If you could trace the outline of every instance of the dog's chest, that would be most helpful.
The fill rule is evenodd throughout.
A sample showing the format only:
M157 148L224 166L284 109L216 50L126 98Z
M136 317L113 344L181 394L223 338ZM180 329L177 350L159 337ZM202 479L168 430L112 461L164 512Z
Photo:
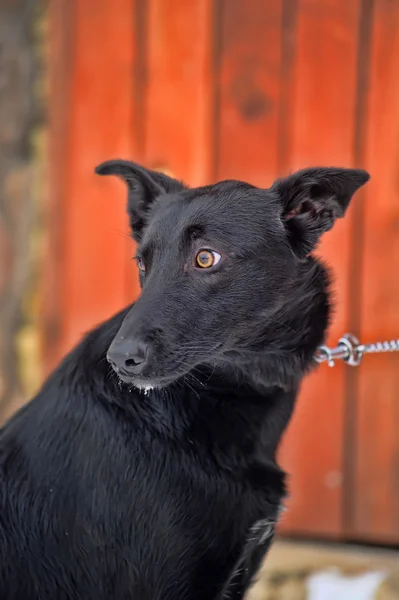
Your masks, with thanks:
M208 461L193 448L187 453L177 446L163 446L163 451L152 443L147 446L142 443L126 456L121 449L114 449L112 468L103 469L104 462L94 458L90 468L80 479L80 493L70 503L79 507L79 513L70 511L73 524L63 523L62 536L67 531L66 543L70 545L70 540L79 540L79 553L83 550L87 560L87 565L81 561L72 568L93 574L93 585L99 585L100 578L123 582L126 588L135 593L135 597L167 600L170 596L168 590L173 589L173 597L184 597L186 589L204 591L198 598L210 598L228 578L244 549L249 538L262 537L259 527L262 520L273 518L273 512L266 493L254 489L246 482L223 470L212 461ZM59 502L65 516L69 503L58 497L52 500ZM71 555L76 558L76 553L71 547Z
M150 486L142 482L143 495L136 495L132 502L131 520L134 534L130 541L134 546L134 554L139 553L141 561L138 566L144 579L151 573L147 581L163 581L162 586L173 578L175 589L206 589L206 595L197 597L212 598L212 594L226 581L243 555L248 559L248 547L253 552L271 536L276 513L265 492L253 489L248 483L238 481L233 474L213 469L193 457L181 456L179 460L173 453L152 461L151 473L147 472L148 480L152 482Z

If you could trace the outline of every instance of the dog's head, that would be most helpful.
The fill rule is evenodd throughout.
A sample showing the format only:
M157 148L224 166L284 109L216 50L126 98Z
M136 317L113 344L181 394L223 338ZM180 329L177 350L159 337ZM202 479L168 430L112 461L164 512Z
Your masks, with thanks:
M128 185L128 213L136 244L142 294L126 317L108 352L108 359L122 380L140 387L164 386L199 366L220 364L232 352L251 353L262 342L260 333L268 323L272 323L286 304L287 295L293 297L299 273L323 233L331 229L336 219L343 216L355 191L368 180L368 174L362 170L338 168L311 168L278 180L268 189L260 189L240 181L225 181L209 186L192 189L169 177L126 161L116 160L103 163L95 171L102 175L117 175Z

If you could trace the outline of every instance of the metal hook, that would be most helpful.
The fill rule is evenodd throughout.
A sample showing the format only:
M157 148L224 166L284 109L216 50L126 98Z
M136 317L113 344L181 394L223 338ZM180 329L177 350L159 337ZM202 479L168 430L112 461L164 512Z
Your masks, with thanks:
M329 367L334 367L335 363L334 361L332 349L327 346L328 345L323 345L318 348L318 352L314 357L316 362L321 363L326 361Z

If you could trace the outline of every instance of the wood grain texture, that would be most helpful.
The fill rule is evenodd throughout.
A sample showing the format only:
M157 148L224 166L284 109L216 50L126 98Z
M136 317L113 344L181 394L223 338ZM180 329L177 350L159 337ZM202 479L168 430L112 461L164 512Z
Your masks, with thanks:
M391 0L375 0L374 7L368 99L365 126L365 163L373 178L364 193L363 258L361 266L361 339L365 341L381 340L399 337L399 78L399 4ZM352 508L352 527L348 534L357 539L397 544L399 539L399 358L397 354L366 357L358 373L358 401L356 415L356 434L355 441L356 463L355 478L351 485Z
M283 1L279 0L268 3L258 0L243 2L239 0L228 0L222 3L220 51L220 100L218 124L219 129L217 171L217 179L240 179L248 181L255 185L267 187L278 176L279 155L279 110L281 95L281 62Z
M297 10L296 53L294 59L291 102L290 161L292 169L320 165L353 166L354 120L356 101L357 36L361 2L341 0L298 0ZM344 367L338 364L333 370L324 365L304 383L295 414L281 450L281 462L290 474L290 488L291 496L281 529L292 534L301 534L334 538L342 535L343 519L343 494L345 387ZM334 271L335 311L329 337L330 342L335 344L337 339L348 327L348 304L349 300L348 271L351 256L351 209L345 219L337 224L332 232L326 235L318 252Z
M162 0L147 0L148 31L147 36L147 89L145 115L145 146L144 159L147 166L163 170L191 185L199 185L210 182L213 166L213 57L213 45L212 40L214 12L217 4L209 0L193 0L186 2L171 0L167 3Z

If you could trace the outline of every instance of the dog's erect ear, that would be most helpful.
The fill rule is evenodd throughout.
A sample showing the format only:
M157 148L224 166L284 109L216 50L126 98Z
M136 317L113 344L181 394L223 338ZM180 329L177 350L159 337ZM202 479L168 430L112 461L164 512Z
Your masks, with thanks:
M127 184L128 190L128 201L127 208L133 235L136 241L140 242L143 230L146 224L146 217L152 203L156 198L163 194L177 192L183 190L185 186L180 182L164 174L154 171L149 170L132 162L123 160L111 160L98 165L95 170L96 173L102 175L113 175L117 176Z
M300 258L304 258L317 244L321 235L331 229L336 219L343 217L352 197L356 190L368 181L370 175L365 171L359 169L337 168L308 168L293 174L274 183L271 190L278 194L282 207L282 219L286 228L292 248Z

